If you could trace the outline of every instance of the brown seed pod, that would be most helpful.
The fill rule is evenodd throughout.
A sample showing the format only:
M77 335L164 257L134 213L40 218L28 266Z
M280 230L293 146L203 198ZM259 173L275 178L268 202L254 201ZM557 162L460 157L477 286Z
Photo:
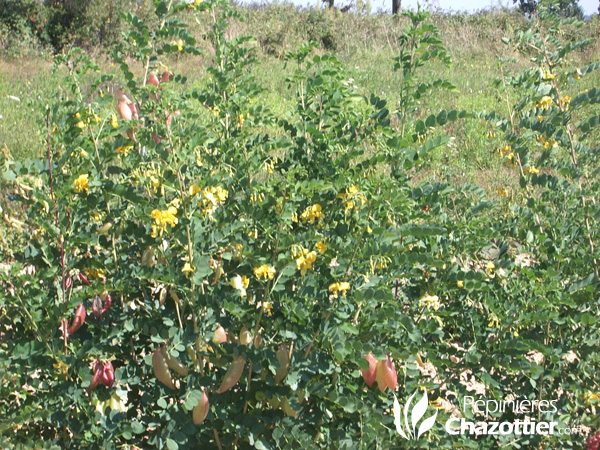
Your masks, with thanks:
M217 391L220 394L225 392L235 385L236 385L241 377L245 364L245 357L240 355L236 358L228 369L223 380L221 385Z
M165 353L163 348L161 347L154 352L152 359L154 374L159 381L164 384L168 387L172 389L176 389L165 357Z
M188 368L177 358L173 356L166 354L166 350L165 352L166 356L166 361L169 368L173 370L179 375L184 377L188 376L189 372Z
M216 344L221 344L227 342L227 334L224 328L220 325L218 325L216 330L215 330L213 338L213 342Z
M204 421L208 413L210 406L208 397L204 388L202 388L202 396L193 410L193 422L196 426Z
M244 326L241 330L240 332L239 341L241 345L248 346L252 341L252 337L248 329Z

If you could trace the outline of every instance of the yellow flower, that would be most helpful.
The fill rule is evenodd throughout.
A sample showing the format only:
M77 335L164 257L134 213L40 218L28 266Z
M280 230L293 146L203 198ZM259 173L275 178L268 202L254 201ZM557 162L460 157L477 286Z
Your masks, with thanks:
M334 298L337 298L339 293L341 292L343 297L347 296L346 295L346 293L350 288L350 284L347 282L335 282L330 285L328 289L332 292Z
M325 217L322 212L322 208L320 204L313 204L305 209L302 213L300 217L301 221L304 223L308 222L310 224L314 224L316 220L320 220Z
M93 280L97 279L104 278L106 272L102 269L92 268L84 268L83 271L86 276L89 280Z
M117 116L114 114L112 114L110 123L113 128L117 129L119 125L118 122Z
M504 147L498 150L497 155L499 157L504 157L509 154L511 153L512 149L510 145L505 145Z
M547 80L552 80L556 78L556 74L552 73L549 71L544 71L543 79L546 81Z
M570 103L572 99L570 96L566 95L566 96L559 98L559 105L565 110L569 110L570 106Z
M492 274L495 267L494 263L490 261L486 265L486 272L489 276L490 275Z
M313 251L309 252L305 249L304 249L306 253L298 257L296 260L297 269L301 271L301 275L304 276L308 270L312 269L314 262L316 261L317 253Z
M79 121L76 125L76 127L77 127L81 129L85 128L86 125L85 124L83 121Z
M202 203L203 207L203 212L210 216L215 212L219 205L223 203L228 197L228 192L219 186L211 187L205 188L202 192L203 199Z
M426 294L426 295L420 298L419 303L421 307L425 307L428 309L433 309L437 311L441 306L438 296L430 295L431 294Z
M115 150L117 153L126 155L129 151L133 149L133 145L128 145L126 146L121 146L117 148Z
M457 287L460 288L464 288L464 282L461 280L457 280Z
M194 0L194 6L198 6L202 1L203 0Z
M237 119L237 120L239 127L242 127L244 123L244 115L242 114L240 114Z
M573 74L573 78L576 80L580 80L582 78L582 74L580 69L577 69L575 73Z
M177 40L179 41L174 41L170 44L177 46L177 48L179 52L183 51L184 45L184 43L182 39Z
M268 161L264 163L267 171L267 173L271 174L274 172L275 162L271 160Z
M76 178L73 183L74 185L74 192L77 193L84 191L87 193L89 189L88 178L89 180L89 175L87 174L83 174Z
M274 267L271 267L266 264L263 264L263 265L259 267L254 269L253 271L255 275L258 279L264 278L265 280L267 279L272 280L276 271Z
M268 316L272 316L272 309L273 307L272 302L271 302L266 301L262 303L262 306L264 310Z
M490 319L488 323L488 327L493 328L497 328L499 325L499 320L498 318L494 313L490 314Z
M186 276L194 270L189 262L185 262L183 269L182 267L182 272L186 274Z
M526 167L524 170L524 174L535 174L539 173L539 169L536 168L532 166L530 167Z
M198 186L194 184L192 184L189 188L189 195L194 196L201 192L201 188Z
M507 162L506 160L507 165L512 166L514 166L516 160L515 155L515 154L511 152L506 158L507 158Z
M150 179L154 193L157 193L160 186L160 181L158 177L154 175L150 175ZM161 192L162 194L162 190L161 188Z
M176 215L178 211L175 207L171 206L166 210L161 210L155 209L151 212L151 216L156 222L152 225L152 229L151 236L154 238L161 236L166 229L168 224L173 228L178 222Z
M536 108L548 109L553 103L553 101L551 97L549 96L543 96L540 101L536 103Z
M83 158L87 158L88 154L85 150L82 149L80 152L81 157Z
M508 195L508 194L507 190L503 187L499 187L497 190L497 194L502 197L507 197Z
M327 246L325 242L321 241L316 244L316 248L319 253L322 254L327 250Z
M93 217L94 221L99 222L101 222L103 219L103 214L98 211L96 211L93 213Z
M595 393L591 392L587 392L584 396L584 398L583 399L587 401L588 405L592 405L592 403L596 403L600 402L600 397Z
M249 284L249 280L246 276L242 276L236 275L234 278L230 279L229 284L231 286L235 289L240 291L241 298L242 297L246 297L247 293L246 290L247 289Z

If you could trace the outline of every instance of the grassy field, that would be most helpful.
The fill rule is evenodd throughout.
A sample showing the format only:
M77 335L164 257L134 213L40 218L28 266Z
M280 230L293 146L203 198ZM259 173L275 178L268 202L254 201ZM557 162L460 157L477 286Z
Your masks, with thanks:
M293 6L284 4L240 9L245 20L233 24L230 34L250 34L256 38L258 64L254 65L254 75L265 88L261 100L279 115L284 114L292 95L285 82L293 69L292 64L286 64L285 54L308 40L316 40L322 53L334 53L345 65L349 79L364 96L373 93L387 100L392 107L397 101L398 73L393 71L393 59L399 52L398 36L407 23L405 18L383 15L297 9ZM491 81L500 76L498 59L515 58L510 65L516 69L526 62L501 41L502 37L511 35L526 20L517 13L500 9L471 15L453 15L433 14L432 21L439 29L453 61L453 66L427 66L422 77L446 79L456 86L457 92L440 91L422 101L418 113L423 117L440 109L476 111L504 110L504 99L499 97ZM45 108L61 90L61 81L66 74L56 70L49 52L29 51L20 57L6 52L0 56L0 145L4 154L18 160L41 156L44 151L44 126ZM501 142L498 136L489 133L486 125L475 120L454 123L446 130L453 139L452 145L442 150L431 153L422 178L432 177L460 182L478 181L489 191L496 191L498 175L507 175L492 155ZM207 44L202 40L202 26L196 26L199 44L206 51L199 57L184 57L171 61L170 70L187 75L191 84L203 82L205 61L211 57ZM578 55L582 64L600 58L600 44L596 43ZM572 31L574 35L594 37L598 35L597 16L581 29ZM104 50L95 52L102 71L117 72ZM582 88L590 87L593 80L583 81Z

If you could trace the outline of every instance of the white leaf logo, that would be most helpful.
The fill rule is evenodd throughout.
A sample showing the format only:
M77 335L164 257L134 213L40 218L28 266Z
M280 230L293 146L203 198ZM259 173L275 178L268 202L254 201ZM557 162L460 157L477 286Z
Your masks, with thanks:
M433 416L421 421L425 414L428 406L428 399L426 390L421 398L414 406L410 412L411 419L410 424L408 418L411 402L417 393L413 393L404 407L404 414L401 413L401 407L394 393L394 397L393 410L396 430L403 438L408 440L413 439L417 439L433 427L437 416L437 410ZM404 428L402 425L402 418L404 422ZM421 422L418 428L416 426Z

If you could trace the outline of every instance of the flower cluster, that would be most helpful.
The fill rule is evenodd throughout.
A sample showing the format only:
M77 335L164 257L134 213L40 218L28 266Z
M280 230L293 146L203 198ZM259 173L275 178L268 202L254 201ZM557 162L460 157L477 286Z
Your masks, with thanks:
M296 262L297 269L301 271L301 275L304 276L308 270L311 270L314 263L317 257L317 253L314 251L309 251L308 249L302 248L298 253L298 254L293 256L296 257L297 255Z
M322 254L327 250L327 245L325 242L321 241L315 244L316 248L319 253Z
M228 192L219 186L213 186L205 188L202 192L202 198L203 196L202 205L203 207L202 212L210 216L215 212L219 205L220 205L226 201L228 197Z
M171 206L166 210L162 210L154 209L151 213L151 217L156 221L152 226L151 236L155 238L159 236L162 236L168 225L174 227L178 222L176 215L178 211L176 207Z
M539 142L543 144L544 149L547 149L557 147L558 145L557 141L553 138L547 139L543 136L539 136L537 140Z
M548 109L552 106L553 102L552 98L549 96L544 96L540 99L541 100L535 104L536 108Z
M133 145L128 145L124 146L117 147L115 151L120 154L126 155L129 151L133 149Z
M359 202L362 206L366 205L366 199L364 194L360 193L358 186L354 185L346 187L345 192L338 194L338 197L342 199L345 203L345 209L348 211L353 209L357 209L357 205Z
M425 307L428 309L432 309L436 311L441 307L441 304L439 300L439 297L434 295L427 294L422 297L421 297L419 301L420 307Z
M330 283L329 289L332 293L333 297L336 298L338 297L339 293L342 293L342 296L345 297L347 292L350 288L350 284L347 282L336 282L331 284Z
M105 277L105 272L103 269L95 268L85 268L84 267L83 272L89 280L93 280L100 279Z
M535 174L539 173L539 169L538 169L533 166L529 166L531 167L527 167L523 169L524 174Z
M259 279L264 278L266 281L267 279L272 280L276 271L274 267L271 267L266 264L263 264L263 265L254 269L254 275Z
M313 204L305 209L302 213L300 217L301 221L304 223L314 224L316 220L317 221L321 220L325 217L322 211L322 208L320 204Z
M236 276L231 279L230 278L229 284L235 289L240 291L241 298L242 297L246 297L247 294L246 289L248 288L249 284L249 279L245 276L236 275ZM256 274L256 269L255 272Z
M505 146L498 150L497 152L497 156L501 158L506 158L506 163L512 167L515 163L516 159L515 155L512 151L512 147L509 145L505 145Z
M75 179L73 183L74 187L74 191L75 193L79 193L84 191L87 193L89 189L89 183L88 185L89 175L87 174L83 174L81 175L80 175Z
M562 109L562 110L566 111L569 110L570 106L570 103L572 99L570 96L566 95L566 96L559 98L559 104Z

